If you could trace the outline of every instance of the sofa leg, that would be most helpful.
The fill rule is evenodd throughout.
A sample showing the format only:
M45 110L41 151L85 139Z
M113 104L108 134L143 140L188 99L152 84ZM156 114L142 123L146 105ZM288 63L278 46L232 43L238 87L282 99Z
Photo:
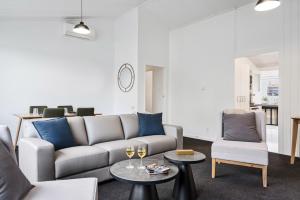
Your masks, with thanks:
M214 157L212 160L212 178L215 178L216 172L216 160Z
M267 188L267 166L263 166L262 171L262 175L263 187L266 188Z

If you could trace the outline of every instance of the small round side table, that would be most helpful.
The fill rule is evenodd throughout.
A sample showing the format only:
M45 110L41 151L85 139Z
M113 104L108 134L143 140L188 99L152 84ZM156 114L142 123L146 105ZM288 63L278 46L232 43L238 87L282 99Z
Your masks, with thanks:
M141 169L137 169L141 161L137 159L132 159L132 163L135 167L132 169L127 169L126 167L128 164L128 160L123 161L113 164L110 169L110 174L116 179L120 181L125 183L132 184L132 187L129 199L132 200L159 200L156 188L156 184L158 184L170 181L176 177L179 171L177 166L172 164L167 165L171 170L166 174L151 175L147 174L145 170ZM144 159L144 164L160 163L157 160Z
M194 155L178 155L177 156L176 151L171 151L164 153L164 156L168 161L177 165L179 169L179 173L176 179L173 191L173 196L178 200L189 200L196 199L197 195L196 188L193 176L192 170L190 165L192 164L204 162L206 158L206 156L202 153L194 151Z

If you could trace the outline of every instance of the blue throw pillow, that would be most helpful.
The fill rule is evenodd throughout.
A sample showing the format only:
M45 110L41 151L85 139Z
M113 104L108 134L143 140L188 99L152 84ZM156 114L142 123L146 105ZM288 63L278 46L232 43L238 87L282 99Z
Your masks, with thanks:
M162 113L153 114L149 114L137 113L138 114L139 128L139 135L141 136L160 135L165 135L165 134L162 122Z
M38 133L42 139L47 141L53 144L55 148L55 150L57 150L70 147L75 146L75 142L69 126L68 122L66 118L56 118L58 119L54 119L43 121L37 121L33 122L34 127L36 128Z

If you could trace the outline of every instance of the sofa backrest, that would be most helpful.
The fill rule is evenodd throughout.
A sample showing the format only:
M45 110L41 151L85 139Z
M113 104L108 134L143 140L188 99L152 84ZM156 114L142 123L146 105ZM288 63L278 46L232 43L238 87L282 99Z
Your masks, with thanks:
M122 124L123 129L125 138L126 139L134 138L139 136L139 129L138 116L135 114L121 114L120 117Z
M90 116L84 117L85 126L86 126L87 133L89 144L90 145L96 144L98 143L116 140L119 140L124 139L124 135L121 123L120 117L117 115L107 115L105 116Z
M73 135L74 141L75 139L76 144L81 145L88 145L88 139L86 130L84 120L82 117L76 116L78 117L69 117L67 118L71 131Z
M67 117L68 122L74 138L76 144L81 145L88 145L88 140L86 131L84 121L82 117ZM40 138L40 137L32 122L37 121L43 121L53 119L51 118L42 118L40 119L24 120L23 123L23 137Z

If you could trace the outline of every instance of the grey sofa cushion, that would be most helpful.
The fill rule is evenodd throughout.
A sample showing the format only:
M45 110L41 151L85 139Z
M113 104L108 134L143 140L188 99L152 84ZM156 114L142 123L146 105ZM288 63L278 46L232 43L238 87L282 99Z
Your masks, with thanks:
M259 142L261 141L259 136L257 132L255 115L254 111L249 113L239 114L229 114L223 113L223 118L224 140L239 141L248 142Z
M123 129L121 124L120 117L115 115L110 115L112 116L92 116L84 117L89 143L89 145L97 144L98 143L116 140L119 140L124 139Z
M121 114L120 117L122 124L125 137L125 139L129 139L131 138L138 137L139 135L139 127L138 116L135 114Z
M164 135L155 135L151 136L146 136L134 138L131 140L136 140L144 143L147 144L148 150L147 156L148 155L152 155L168 151L173 150L175 150L177 146L177 142L175 137Z
M55 177L58 178L82 172L107 166L108 164L108 152L103 149L89 146L76 146L78 147L74 147L62 149L55 152Z
M0 199L7 200L19 200L23 198L30 190L33 186L30 183L26 178L18 167L15 161L11 156L8 151L8 150L1 140L0 143Z
M76 143L76 144L81 145L88 145L88 140L86 131L84 121L82 117L69 117L67 118L72 134L74 139Z
M109 152L109 165L111 165L122 160L128 159L128 157L126 155L126 148L130 146L134 146L136 150L137 149L139 145L146 145L146 144L140 141L134 140L115 140L117 141L113 141L101 143L93 145L93 147L97 148L104 149ZM137 158L139 157L135 154L134 157Z

